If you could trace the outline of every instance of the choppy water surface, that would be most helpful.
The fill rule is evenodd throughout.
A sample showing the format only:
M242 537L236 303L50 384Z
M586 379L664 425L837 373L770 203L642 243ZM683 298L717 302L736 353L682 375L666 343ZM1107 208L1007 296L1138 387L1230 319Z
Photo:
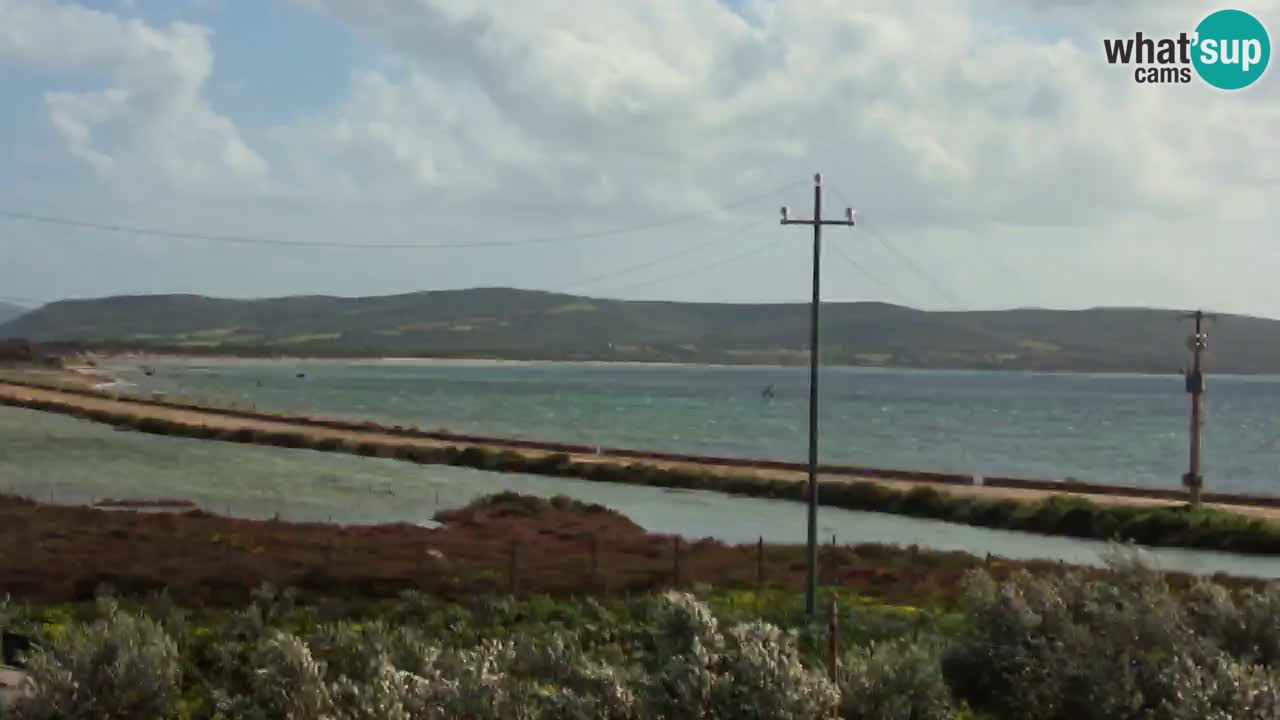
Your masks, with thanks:
M135 364L120 364L118 371L141 390L250 403L264 409L377 420L428 428L609 446L801 461L807 456L807 371L802 369L656 366L263 360L188 360L157 363L154 376L145 376ZM908 371L830 368L822 372L820 455L824 462L893 468L1177 487L1186 463L1189 398L1178 375L1160 376ZM1280 377L1210 377L1206 399L1204 471L1210 488L1265 494L1280 494ZM762 396L772 386L772 400Z
M769 542L802 543L805 531L805 510L800 503L733 497L707 492L668 492L660 489L552 478L492 473L333 454L163 437L127 432L63 416L0 407L0 489L49 501L80 504L107 497L188 499L211 511L247 517L367 523L404 522L427 524L438 509L458 507L481 495L509 489L540 496L564 495L614 508L651 531L743 543L763 537ZM840 543L881 542L1011 557L1059 559L1075 563L1098 564L1104 547L1101 543L988 530L896 516L823 508L821 518L822 537L836 536ZM1280 578L1280 563L1273 559L1176 550L1154 550L1149 552L1161 568L1205 573L1218 572Z

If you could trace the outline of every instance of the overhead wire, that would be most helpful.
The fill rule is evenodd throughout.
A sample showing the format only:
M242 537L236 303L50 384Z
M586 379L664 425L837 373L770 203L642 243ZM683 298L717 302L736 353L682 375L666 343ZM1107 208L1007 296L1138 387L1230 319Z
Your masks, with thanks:
M958 309L963 303L939 280L917 263L906 253L888 241L873 225L868 227L864 221L860 221L858 226L874 238L887 250L894 255L918 276L926 282L937 293ZM852 206L847 197L836 188L827 186L851 208Z
M210 234L85 220L64 216L45 215L0 209L0 217L16 220L148 237L248 245L314 248L337 248L395 250L428 249L453 249L545 245L632 234L706 217L708 212L687 213L651 222L587 232L558 234L519 239L470 242L414 243L363 243L315 240L292 240L251 236ZM800 183L793 181L764 191L739 198L722 205L718 209L732 209L768 195L773 195Z
M567 291L596 284L600 281L650 268L671 261L694 254L705 249L719 244L728 238L737 236L742 233L766 222L764 219L756 218L744 224L736 226L728 233L718 234L708 240L644 262L619 268L592 276L586 279L560 286L563 291Z
M865 279L887 293L892 293L893 289L888 284L883 282L879 278L860 263L853 259L851 255L847 253L843 247L835 244L830 245L835 251L837 256L841 259L858 273ZM853 228L850 228L850 232L853 233Z
M739 253L707 263L687 268L677 272L638 282L612 288L613 293L645 287L723 266L752 255L758 254L770 247L784 242L783 238L771 237L768 241L750 247Z
M910 256L887 240L878 232L872 228L866 228L867 232L889 251L896 256L915 273L931 286L933 290L957 308L962 305L958 298L930 273L914 261Z

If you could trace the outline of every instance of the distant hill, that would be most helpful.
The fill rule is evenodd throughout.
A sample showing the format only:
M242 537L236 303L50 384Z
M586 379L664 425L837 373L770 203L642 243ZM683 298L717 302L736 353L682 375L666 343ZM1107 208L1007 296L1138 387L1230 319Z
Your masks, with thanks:
M613 360L795 364L807 362L808 308L806 304L732 304L614 301L538 291L484 288L359 298L304 296L259 300L230 300L191 295L123 296L51 303L0 327L0 337L23 337L39 342L72 341L103 350L141 350L200 354L457 357L560 360ZM1077 311L1026 309L999 311L929 312L881 303L832 303L823 306L823 361L835 365L1176 373L1188 360L1183 341L1191 328L1170 310L1106 308ZM1229 315L1210 325L1210 367L1214 372L1280 373L1280 321Z
M28 312L28 308L23 307L7 303L0 302L0 326L15 319Z

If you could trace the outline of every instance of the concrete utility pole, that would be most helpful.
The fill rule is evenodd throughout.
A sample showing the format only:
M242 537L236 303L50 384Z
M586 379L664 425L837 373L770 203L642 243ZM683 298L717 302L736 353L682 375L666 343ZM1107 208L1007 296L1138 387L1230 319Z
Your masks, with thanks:
M790 217L789 208L784 205L781 209L781 224L813 225L812 298L811 308L810 349L809 443L808 452L808 532L807 539L808 573L806 589L806 611L811 619L817 616L817 564L818 556L817 533L818 481L817 476L819 331L821 228L825 225L854 226L854 211L847 207L844 220L823 220L821 215L822 187L821 174L814 174L814 210L812 219L794 219Z
M1201 504L1201 492L1203 484L1201 469L1202 396L1205 387L1202 363L1202 356L1207 346L1207 336L1202 329L1202 323L1206 316L1203 312L1198 310L1194 313L1184 315L1183 319L1195 319L1195 333L1187 338L1187 348L1193 352L1193 368L1184 374L1186 391L1192 395L1191 410L1189 460L1188 472L1183 475L1183 484L1188 489L1192 508L1199 508Z

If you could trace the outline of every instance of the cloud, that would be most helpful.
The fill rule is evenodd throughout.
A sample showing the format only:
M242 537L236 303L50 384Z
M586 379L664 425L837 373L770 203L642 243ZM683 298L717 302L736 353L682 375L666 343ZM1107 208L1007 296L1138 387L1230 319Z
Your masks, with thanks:
M207 28L179 22L164 28L73 4L24 0L0 0L0 14L6 19L0 30L0 58L50 71L99 77L106 87L96 90L50 90L44 95L51 123L70 152L107 180L151 191L158 185L180 192L223 193L265 189L268 172L266 161L245 143L232 121L213 110L203 92L212 72L214 54Z
M526 171L554 186L579 187L580 199L600 205L642 202L646 211L706 195L711 187L732 195L744 185L807 167L825 167L832 178L863 177L860 199L901 223L1091 224L1115 216L1185 214L1192 202L1227 202L1258 209L1259 192L1223 181L1223 167L1241 176L1266 172L1276 103L1233 101L1207 105L1201 87L1139 88L1124 71L1102 63L1099 35L1030 37L1003 23L990 2L928 3L758 2L750 8L754 23L714 0L657 0L645 3L526 2L516 7L458 0L306 0L306 6L323 10L388 44L413 68L406 78L367 78L357 92L377 83L385 114L362 106L361 119L390 137L420 130L393 113L401 106L441 101L444 78L465 107L476 95L490 100L480 126L510 137L518 134ZM431 147L401 145L398 163L408 156L437 157L440 147L455 141L470 148L466 132L432 133ZM491 153L467 154L475 166L511 167L501 141ZM1071 3L1053 10L1097 11L1096 5ZM927 26L913 10L929 10ZM1223 133L1232 121L1243 131Z
M365 257L371 270L357 279L340 260L274 258L271 267L232 269L225 280L190 275L192 289L379 292L436 286L507 283L551 288L695 244L753 215L773 223L778 204L806 205L806 181L816 169L827 177L828 205L854 204L866 225L896 239L967 305L1183 304L1188 287L1223 307L1280 309L1261 289L1274 261L1249 262L1280 214L1272 200L1280 178L1271 161L1280 149L1280 82L1271 74L1256 88L1230 95L1198 85L1143 86L1102 57L1103 37L1189 30L1209 8L1201 2L1107 3L1091 0L871 0L744 0L731 6L717 0L522 0L293 0L293 5L364 39L376 57L331 80L344 88L340 101L265 128L246 129L233 110L215 109L207 94L216 53L235 53L233 29L122 18L68 3L0 0L0 59L76 79L46 93L48 120L67 152L104 181L104 198L129 187L146 189L136 221L195 229L367 242L536 236L659 220L689 212L720 213L702 226L664 228L626 242L549 246L503 256L458 253L416 265L395 254ZM645 291L653 296L743 300L803 297L804 255L781 253L733 274L702 273ZM873 243L861 243L858 260L921 305L938 306L936 293ZM789 181L797 187L731 211L723 206ZM1280 16L1280 1L1243 3L1265 19ZM249 11L227 4L218 17Z

